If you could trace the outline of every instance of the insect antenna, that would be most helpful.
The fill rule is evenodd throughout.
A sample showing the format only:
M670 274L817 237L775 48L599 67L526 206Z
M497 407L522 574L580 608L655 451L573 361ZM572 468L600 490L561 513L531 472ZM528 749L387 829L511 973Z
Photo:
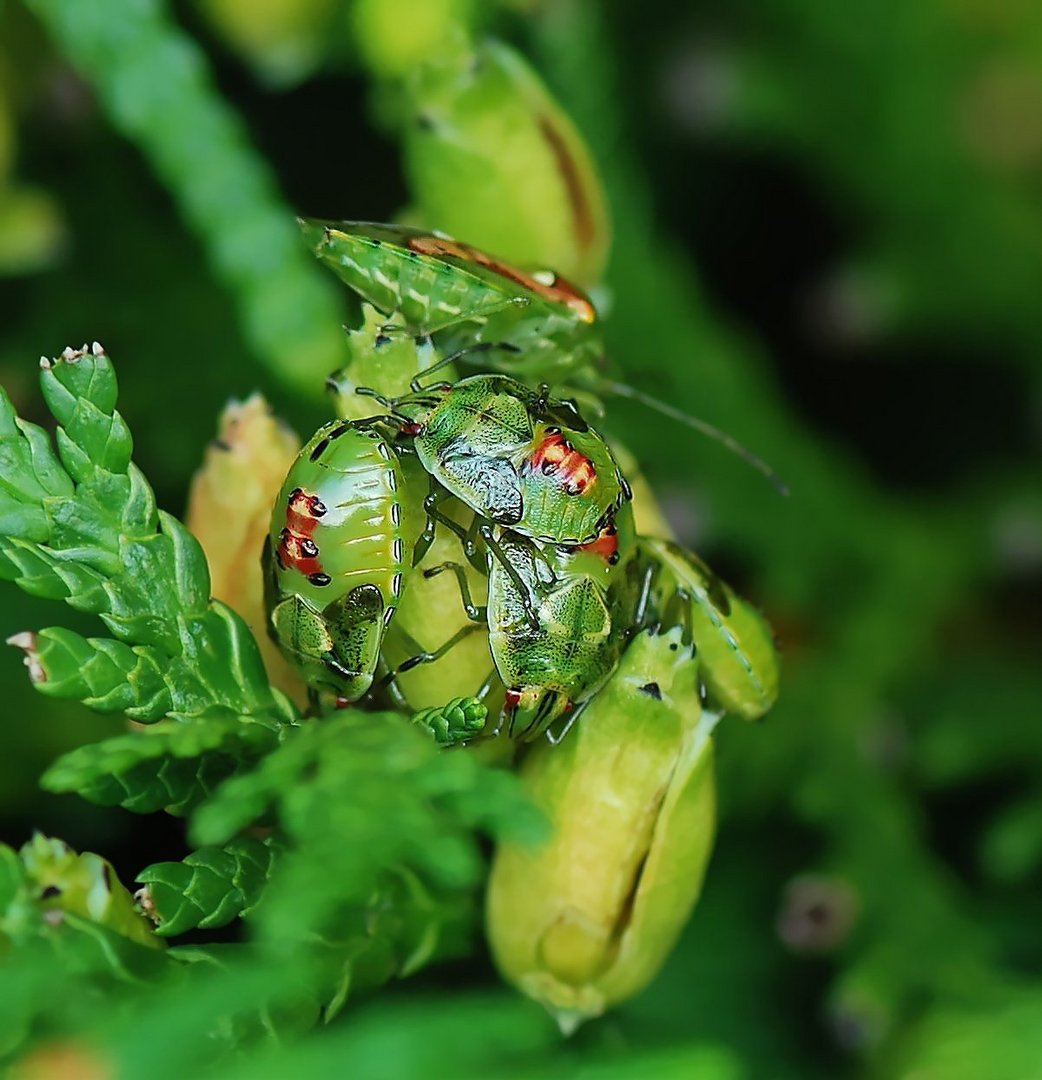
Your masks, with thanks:
M383 395L373 388L367 387L356 387L354 392L359 395L373 398L379 403L389 410L393 410L397 403L394 399L390 399Z
M600 388L616 396L633 400L694 430L721 444L761 473L781 496L789 496L789 488L773 468L732 436L708 422L690 414L624 383L608 380L600 383Z

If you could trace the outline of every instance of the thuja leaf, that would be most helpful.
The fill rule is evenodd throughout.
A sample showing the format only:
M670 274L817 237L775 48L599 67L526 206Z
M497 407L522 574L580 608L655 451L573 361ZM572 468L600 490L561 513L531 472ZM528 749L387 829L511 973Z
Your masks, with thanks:
M269 168L250 146L241 121L214 87L206 55L159 0L31 0L29 6L92 87L116 129L135 142L164 183L189 226L195 230L214 268L238 302L244 328L259 356L283 382L303 392L314 392L328 372L343 364L343 347L338 306L327 283L314 274L297 239L291 215L282 204Z
M240 837L221 847L211 846L198 849L181 862L165 862L149 865L137 877L144 886L136 895L139 906L156 923L156 933L162 936L173 936L194 928L210 929L221 926L246 913L258 902L269 877L280 847L272 840Z
M175 814L184 813L210 795L220 782L230 776L245 762L258 757L276 744L276 735L268 728L235 715L206 716L205 722L187 724L165 720L146 732L125 734L77 748L57 759L42 776L40 785L53 792L76 792L88 800L103 805L118 805L134 812L147 813L162 809Z
M103 711L122 710L145 723L165 716L196 721L217 711L238 714L272 727L295 723L298 717L290 701L270 687L256 642L243 620L229 608L210 599L210 578L201 546L177 520L157 509L150 485L131 462L131 434L116 409L117 387L112 364L99 344L78 350L66 349L58 360L42 360L41 386L47 405L59 423L54 448L40 429L18 418L7 396L0 390L0 573L34 595L64 599L73 607L98 614L114 637L89 639L57 628L11 640L25 649L32 679L45 694L78 698Z
M412 723L428 731L439 745L444 746L459 745L477 737L484 729L488 714L487 706L474 697L459 697L451 700L443 706L424 709L413 714Z

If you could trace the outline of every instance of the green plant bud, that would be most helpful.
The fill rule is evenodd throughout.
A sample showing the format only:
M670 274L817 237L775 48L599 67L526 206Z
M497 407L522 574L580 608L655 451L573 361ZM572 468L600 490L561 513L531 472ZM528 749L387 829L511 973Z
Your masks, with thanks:
M714 834L715 814L711 733L717 718L701 710L696 686L698 662L676 629L666 634L641 633L630 645L613 677L581 714L575 726L559 746L538 745L524 761L519 772L527 794L553 824L553 836L538 848L503 842L497 851L490 881L487 910L488 934L495 959L504 976L547 1008L566 1032L638 992L656 975L675 942L699 894Z
M426 223L521 266L552 269L586 286L597 283L603 272L611 239L607 203L590 154L581 136L538 77L516 51L500 43L489 42L470 55L433 56L417 73L409 88L414 116L404 129L407 172L416 210Z
M383 408L373 397L356 393L359 388L378 389L383 396L390 398L409 394L411 381L441 358L429 340L418 339L399 314L385 315L367 303L362 303L362 325L347 330L349 360L344 368L334 373L326 383L333 395L335 412L343 419L356 420L373 416ZM454 383L458 375L453 364L439 369L438 379Z
M488 715L488 708L474 697L460 697L453 699L443 706L424 709L415 713L412 719L413 723L428 730L437 743L444 746L457 745L476 738L484 729Z
M354 0L351 17L357 47L367 65L376 75L386 78L401 78L433 56L444 56L447 50L464 48L468 39L467 27L477 7L474 0Z
M139 944L161 949L164 943L154 935L147 920L136 911L131 894L120 883L111 865L98 855L88 852L78 854L62 841L37 833L19 852L28 880L37 891L45 911L45 919L56 925L62 921L64 913L80 916L102 925Z
M266 78L274 83L293 82L306 76L317 66L329 48L331 29L337 17L338 0L208 0L197 0L197 6L219 34Z

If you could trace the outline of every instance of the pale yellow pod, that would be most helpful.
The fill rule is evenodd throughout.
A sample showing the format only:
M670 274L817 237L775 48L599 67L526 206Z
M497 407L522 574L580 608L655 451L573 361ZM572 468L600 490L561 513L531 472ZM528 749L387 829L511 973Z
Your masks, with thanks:
M305 685L268 636L260 557L269 526L273 501L301 446L298 436L275 418L265 400L258 393L243 402L231 402L221 415L217 438L208 446L203 464L192 480L185 523L202 545L210 568L212 596L226 603L245 619L257 639L271 683L303 707L307 699Z
M566 1032L638 992L655 977L675 943L700 892L715 830L715 799L710 735L717 718L701 711L697 690L697 662L676 631L661 635L642 633L630 644L614 676L586 708L560 746L536 745L521 765L520 776L528 794L553 825L553 836L537 848L506 842L496 850L487 903L488 936L497 965L507 979L547 1008Z

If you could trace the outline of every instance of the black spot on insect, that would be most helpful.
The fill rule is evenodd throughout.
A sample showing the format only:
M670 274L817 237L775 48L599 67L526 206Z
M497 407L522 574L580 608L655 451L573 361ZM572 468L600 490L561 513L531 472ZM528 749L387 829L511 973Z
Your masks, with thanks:
M550 426L545 429L545 433L549 435L556 435L561 433L561 428L554 426Z
M330 440L334 440L342 437L350 428L350 424L344 423L339 425L331 431L329 433L327 437Z
M309 457L311 462L316 462L322 455L328 447L330 438L326 437L319 441L313 449Z
M312 496L311 507L311 511L314 517L323 517L327 512L328 508L323 502Z
M679 647L678 643L672 642L669 646L670 651L677 651Z
M391 517L392 523L396 526L400 525L401 513L400 503L394 502L391 507Z
M390 336L382 333L379 333L374 340L374 347L380 348L389 344L392 340Z
M112 871L110 865L107 863L103 863L103 876L106 887L111 891L112 887Z
M394 596L398 596L400 593L403 577L403 576L400 572L395 574L392 580L392 592Z
M332 579L329 575L323 572L316 572L308 575L308 579L311 584L317 587L324 587L329 585Z
M617 477L621 490L623 499L627 501L632 500L632 490L630 485L621 472L617 472Z
M319 554L319 548L312 539L304 539L300 545L302 553L309 558L316 558Z
M557 464L551 461L547 461L542 463L540 470L543 475L552 475L557 469Z
M52 899L61 895L62 891L60 888L52 884L45 887L42 891L40 895L42 899Z
M656 700L661 700L662 698L661 690L657 682L652 681L645 684L640 687L640 692L646 694Z
M618 550L611 553L608 559L609 565L614 566L618 564L620 556Z

